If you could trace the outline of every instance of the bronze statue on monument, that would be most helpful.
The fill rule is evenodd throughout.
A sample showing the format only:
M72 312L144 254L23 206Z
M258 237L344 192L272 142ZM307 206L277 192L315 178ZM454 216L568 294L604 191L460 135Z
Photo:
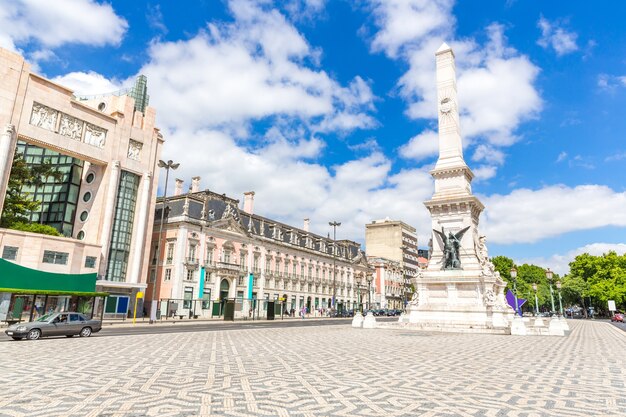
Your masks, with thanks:
M461 269L460 254L461 244L461 240L464 234L469 230L470 226L468 226L454 234L449 231L447 236L442 225L441 232L435 229L432 230L439 235L443 243L444 262L443 263L442 269L446 270L449 269Z

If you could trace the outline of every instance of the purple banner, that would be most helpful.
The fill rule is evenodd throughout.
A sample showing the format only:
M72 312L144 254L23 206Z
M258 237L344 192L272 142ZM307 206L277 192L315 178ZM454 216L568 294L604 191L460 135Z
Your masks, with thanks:
M507 292L506 297L507 302L515 311L515 296L513 292L509 289ZM527 301L526 299L518 298L517 300L518 310L516 313L521 316L522 316L521 309L522 305Z

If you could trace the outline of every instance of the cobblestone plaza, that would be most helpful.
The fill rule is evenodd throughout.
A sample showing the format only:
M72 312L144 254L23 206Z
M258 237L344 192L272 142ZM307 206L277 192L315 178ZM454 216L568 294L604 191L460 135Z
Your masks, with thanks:
M242 326L242 330L118 336L99 335L91 338L47 339L31 342L1 341L0 346L2 388L0 395L0 415L7 416L420 416L626 416L626 333L608 323L570 320L572 331L568 337L524 337L406 331L352 329L349 325L281 328Z

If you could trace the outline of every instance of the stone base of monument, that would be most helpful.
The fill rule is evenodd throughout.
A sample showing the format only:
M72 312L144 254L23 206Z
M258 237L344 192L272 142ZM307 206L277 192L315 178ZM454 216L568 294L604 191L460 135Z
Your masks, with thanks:
M550 320L548 328L549 335L558 336L564 336L565 334L563 327L560 320L556 317L552 317Z
M511 335L525 336L528 335L527 327L526 326L522 317L518 316L515 316L511 325Z
M409 327L432 331L474 333L505 334L510 334L510 327L503 312L499 311L488 311L484 306L474 305L462 305L452 306L444 304L438 305L431 304L426 307L415 307L410 310L408 316L408 325Z
M401 323L408 323L409 321L409 316L406 312L402 312L400 316L399 317L398 322Z
M560 321L563 329L565 332L569 332L570 330L569 326L565 317L560 317Z
M360 313L362 312L357 311L353 318L352 323L352 327L358 328L362 327L362 326L364 319L362 314Z
M540 317L536 317L538 318L534 319L533 326L536 328L542 328L546 326L544 320Z
M377 323L375 318L372 312L368 312L365 318L364 318L362 327L365 329L373 329L377 327Z

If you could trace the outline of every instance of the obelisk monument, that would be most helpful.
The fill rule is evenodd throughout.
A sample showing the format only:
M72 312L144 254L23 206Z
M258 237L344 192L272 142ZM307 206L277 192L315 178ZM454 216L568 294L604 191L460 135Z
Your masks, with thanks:
M428 267L415 278L416 295L409 305L409 322L420 327L444 330L468 330L507 333L510 326L508 318L513 313L506 303L503 292L505 284L489 260L484 236L479 233L479 217L485 206L472 194L471 183L474 176L464 159L460 126L456 79L455 58L452 50L445 42L436 52L437 97L439 130L439 158L431 174L435 181L435 190L431 200L424 202L432 217L432 251Z

